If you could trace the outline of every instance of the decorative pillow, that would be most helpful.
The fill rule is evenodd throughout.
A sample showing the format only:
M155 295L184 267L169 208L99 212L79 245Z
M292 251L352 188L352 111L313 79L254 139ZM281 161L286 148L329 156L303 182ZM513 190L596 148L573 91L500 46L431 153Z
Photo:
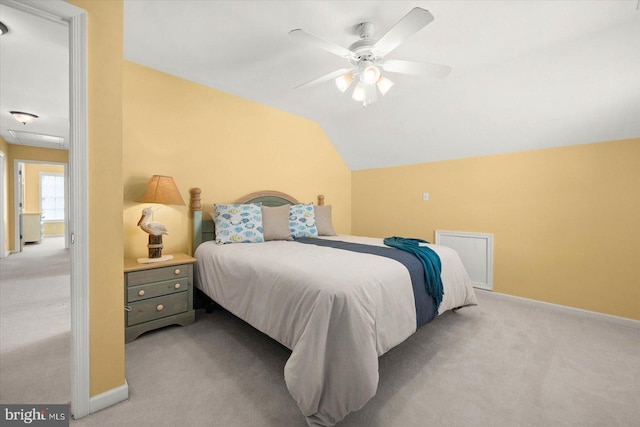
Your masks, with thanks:
M316 224L313 204L298 204L289 206L289 227L292 237L318 237L318 232Z
M324 206L314 206L314 211L317 228L319 236L333 236L337 235L333 228L332 221L332 214L331 205L326 205Z
M292 240L291 234L288 223L289 219L289 205L284 205L280 206L274 207L261 206L262 214L262 218L264 237L264 241L277 240Z
M214 204L215 212L211 214L215 222L216 243L255 243L264 242L261 205L259 202L258 204Z

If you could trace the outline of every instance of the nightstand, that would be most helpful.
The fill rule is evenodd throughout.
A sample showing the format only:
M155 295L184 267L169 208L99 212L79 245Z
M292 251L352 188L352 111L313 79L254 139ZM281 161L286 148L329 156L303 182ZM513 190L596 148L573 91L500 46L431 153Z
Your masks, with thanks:
M195 319L195 312L193 308L193 264L197 259L184 254L174 254L174 258L168 261L144 264L137 263L136 259L126 259L124 263L125 327L125 342L131 342L144 332L174 324L178 324L183 326L193 323Z

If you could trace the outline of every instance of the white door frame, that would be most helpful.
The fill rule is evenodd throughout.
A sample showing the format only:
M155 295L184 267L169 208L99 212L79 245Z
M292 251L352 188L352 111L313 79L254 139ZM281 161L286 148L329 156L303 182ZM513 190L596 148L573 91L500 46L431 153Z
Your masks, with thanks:
M65 248L69 248L69 240L67 231L69 228L69 211L70 207L69 202L69 182L68 163L63 162L47 161L18 159L14 159L14 225L15 230L14 235L14 252L22 252L21 227L20 217L21 211L20 201L24 196L20 180L20 164L36 164L59 165L64 166L65 188L65 216L64 220L65 232ZM24 180L24 175L21 179Z
M70 147L69 164L70 178L69 229L65 232L70 236L71 282L71 351L72 355L71 402L71 412L76 419L90 414L90 382L89 335L88 236L88 197L87 126L87 50L86 11L63 0L38 1L34 0L0 0L0 3L52 21L67 25L69 30L70 118Z
M5 193L4 189L5 185L5 181L4 177L6 165L5 166L6 160L5 153L0 150L0 258L4 258L9 254L5 250L6 241L5 230L5 222L4 220L6 207L4 202L5 198Z
M23 161L14 161L14 236L14 246L13 253L17 253L22 252L22 246L23 242L22 237L22 210L23 208L22 203L24 198L23 191Z

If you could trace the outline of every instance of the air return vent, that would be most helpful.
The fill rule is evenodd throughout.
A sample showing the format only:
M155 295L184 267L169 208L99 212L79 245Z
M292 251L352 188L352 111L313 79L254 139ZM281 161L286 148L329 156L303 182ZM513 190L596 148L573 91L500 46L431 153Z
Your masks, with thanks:
M469 274L474 287L491 290L493 286L493 234L435 230L437 244L453 248L459 255L465 268Z
M60 149L68 149L68 145L63 137L29 132L13 130L7 131L12 135L15 144Z

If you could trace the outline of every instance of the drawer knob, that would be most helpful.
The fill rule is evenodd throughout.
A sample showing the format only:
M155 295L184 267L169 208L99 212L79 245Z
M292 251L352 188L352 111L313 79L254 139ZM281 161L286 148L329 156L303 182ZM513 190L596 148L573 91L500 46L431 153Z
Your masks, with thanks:
M145 291L144 290L140 290L138 293L139 296L143 296L145 295Z
M164 308L165 307L161 304L159 304L158 306L157 304L156 310L159 312L163 310Z
M174 274L177 275L181 273L181 271L178 267L176 270L175 268Z
M176 283L174 286L175 289L180 289L181 285L180 283Z

